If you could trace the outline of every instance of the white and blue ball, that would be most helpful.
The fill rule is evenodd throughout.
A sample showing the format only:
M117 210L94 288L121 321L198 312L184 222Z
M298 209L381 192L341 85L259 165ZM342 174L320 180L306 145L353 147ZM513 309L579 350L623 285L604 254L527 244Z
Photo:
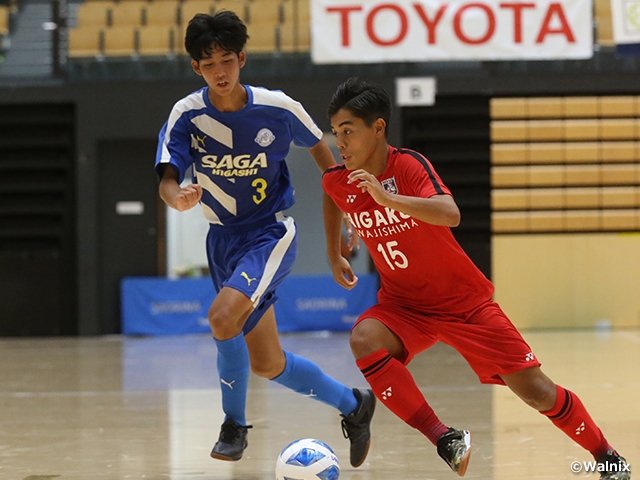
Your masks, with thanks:
M298 440L293 442L283 449L277 460L275 470L276 480L338 480L340 471L339 461L333 450L324 442L314 439L307 438Z

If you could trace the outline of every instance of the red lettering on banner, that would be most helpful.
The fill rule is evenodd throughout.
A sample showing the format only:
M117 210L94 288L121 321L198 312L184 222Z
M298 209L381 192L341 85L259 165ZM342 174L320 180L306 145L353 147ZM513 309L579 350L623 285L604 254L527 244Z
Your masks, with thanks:
M528 8L534 8L537 6L533 3L500 3L500 8L506 9L510 8L513 9L514 19L514 42L517 44L522 42L522 13L523 9Z
M566 18L564 12L560 3L551 3L548 10L535 43L542 43L547 35L554 34L564 34L569 43L575 43L575 38ZM552 29L550 24L555 13L557 16L561 24L559 28Z
M436 44L436 29L438 25L444 14L448 4L441 5L433 19L429 18L421 4L415 3L414 7L425 25L427 29L428 36L427 43L430 44Z
M343 7L329 7L326 9L328 13L340 13L341 17L342 41L342 46L347 48L350 44L349 17L350 12L362 11L362 6L345 6Z
M462 6L456 13L454 19L454 30L457 37L464 43L475 45L487 42L493 35L495 31L496 23L495 16L491 8L484 4L476 3L470 3ZM487 15L488 25L487 32L481 37L477 39L472 39L465 35L461 27L462 16L465 11L472 8L478 8L484 11Z
M409 11L409 2L394 2L394 0L388 0L374 6L366 15L365 26L359 20L352 25L353 13L364 12L367 8L363 1L357 4L326 7L326 14L338 13L341 30L341 47L351 47L351 27L364 29L370 41L377 46L398 46L409 36L410 28L416 28L415 17ZM496 33L498 18L502 20L509 17L509 13L500 14L495 4L488 5L477 0L462 0L470 3L461 3L453 16L452 25L455 36L464 44L477 45L489 43ZM549 35L562 35L569 44L576 44L576 39L561 2L557 0L549 4L535 40L536 45L543 43ZM423 4L419 0L415 0L410 4L426 29L426 44L431 45L437 44L437 31L445 19L446 27L441 28L449 28L449 20L444 18L448 8L456 8L445 1L439 4L430 17L427 8L432 6ZM527 0L504 0L496 5L498 9L512 11L513 33L513 44L523 44L526 32L524 32L525 20L528 10L535 10L538 4L533 0L528 0L528 3L519 3ZM387 31L381 31L380 21L376 29L376 21L381 13L397 17L399 24L399 32L390 34L394 38L388 38ZM471 18L477 25L479 17L486 16L486 31L476 35L476 30L470 30L472 24ZM463 26L465 15L474 9L476 11ZM527 32L531 35L536 32Z
M373 8L367 17L366 24L367 33L369 37L375 44L383 46L389 46L399 44L405 37L408 30L408 20L406 14L402 8L393 4L382 4ZM401 24L401 28L399 33L396 38L389 40L383 40L374 32L374 25L375 17L381 10L390 10L397 13Z

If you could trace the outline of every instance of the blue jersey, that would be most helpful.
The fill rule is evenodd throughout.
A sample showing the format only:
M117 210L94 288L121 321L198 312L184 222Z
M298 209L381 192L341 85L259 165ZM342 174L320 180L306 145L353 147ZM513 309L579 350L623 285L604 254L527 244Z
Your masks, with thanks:
M162 165L169 164L175 168L181 183L188 168L194 165L194 179L203 189L201 204L206 219L213 225L242 229L273 219L275 214L294 205L294 195L285 158L289 151L291 143L308 148L315 146L322 137L322 132L301 105L280 91L273 91L258 87L245 86L249 100L241 110L233 112L219 112L210 102L206 87L191 94L176 103L160 133L156 161L156 170L160 175Z

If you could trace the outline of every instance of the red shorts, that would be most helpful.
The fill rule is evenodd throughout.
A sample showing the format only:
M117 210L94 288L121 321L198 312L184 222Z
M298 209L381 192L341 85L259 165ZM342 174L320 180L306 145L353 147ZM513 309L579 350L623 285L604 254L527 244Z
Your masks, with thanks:
M367 318L377 319L399 337L405 347L405 357L402 362L407 365L415 355L429 348L439 341L449 345L458 351L466 360L482 382L486 384L505 384L499 376L517 372L540 364L528 345L497 303L490 301L465 314L427 314L389 302L374 305L360 316L356 324Z

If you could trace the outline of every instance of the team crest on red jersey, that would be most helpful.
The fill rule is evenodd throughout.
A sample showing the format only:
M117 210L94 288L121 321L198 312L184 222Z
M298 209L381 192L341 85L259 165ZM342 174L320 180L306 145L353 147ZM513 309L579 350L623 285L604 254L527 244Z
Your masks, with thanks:
M397 186L395 181L395 177L392 177L381 181L381 183L384 189L388 192L392 194L398 194L398 191Z

